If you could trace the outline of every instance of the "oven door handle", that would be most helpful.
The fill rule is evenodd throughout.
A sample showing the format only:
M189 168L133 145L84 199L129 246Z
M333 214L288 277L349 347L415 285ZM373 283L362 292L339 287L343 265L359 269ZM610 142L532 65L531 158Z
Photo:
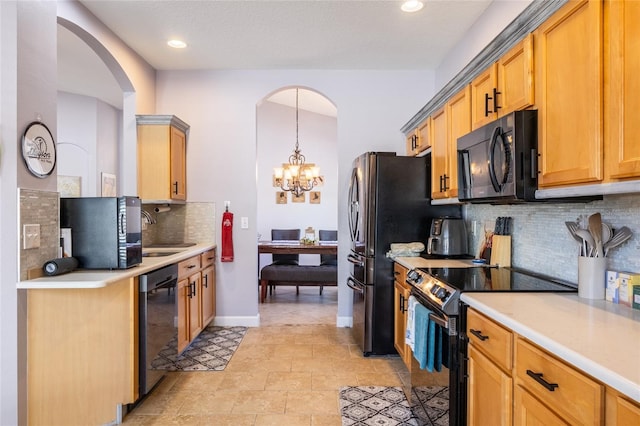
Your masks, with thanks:
M429 314L429 319L445 329L447 329L448 331L449 327L448 322L444 319L432 313Z

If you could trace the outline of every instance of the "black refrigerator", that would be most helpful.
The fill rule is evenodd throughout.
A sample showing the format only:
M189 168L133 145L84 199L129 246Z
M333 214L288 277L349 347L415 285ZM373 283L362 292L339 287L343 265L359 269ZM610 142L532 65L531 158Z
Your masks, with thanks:
M461 217L461 208L457 205L431 206L431 162L430 155L422 157L407 157L385 152L367 152L354 159L349 190L348 202L349 228L352 247L349 254L350 274L347 283L353 290L353 333L365 356L395 354L394 341L394 289L393 260L386 257L392 243L422 242L426 244L432 219L441 216Z

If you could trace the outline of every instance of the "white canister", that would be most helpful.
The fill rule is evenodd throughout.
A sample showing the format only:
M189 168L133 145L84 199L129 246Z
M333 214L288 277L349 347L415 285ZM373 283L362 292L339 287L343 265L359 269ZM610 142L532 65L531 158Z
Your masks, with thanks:
M599 300L605 298L605 289L606 279L605 277L607 265L607 258L603 257L588 257L580 256L578 260L578 294L580 298Z

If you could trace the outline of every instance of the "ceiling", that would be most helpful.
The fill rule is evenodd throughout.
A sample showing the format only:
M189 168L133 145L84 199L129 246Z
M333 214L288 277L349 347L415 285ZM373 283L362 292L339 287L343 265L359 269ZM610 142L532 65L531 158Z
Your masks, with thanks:
M426 0L423 10L412 14L402 12L398 0L153 0L80 0L92 13L157 70L250 69L419 70L436 68L447 54L493 0ZM117 107L121 107L121 95L113 78L107 75L99 59L86 45L66 30L59 29L59 68L60 90L96 96ZM189 45L184 49L172 49L165 44L170 38L180 38ZM96 89L106 94L89 94Z

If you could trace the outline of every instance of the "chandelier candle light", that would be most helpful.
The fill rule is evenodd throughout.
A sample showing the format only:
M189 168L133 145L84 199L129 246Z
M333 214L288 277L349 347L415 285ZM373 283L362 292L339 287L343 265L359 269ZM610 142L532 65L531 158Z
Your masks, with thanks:
M318 183L319 171L318 167L305 164L305 156L301 154L298 137L299 109L298 107L299 97L298 87L296 90L296 137L295 148L291 156L290 154L288 166L274 168L274 175L277 183L283 191L289 191L297 197L301 196L306 191L310 191Z

